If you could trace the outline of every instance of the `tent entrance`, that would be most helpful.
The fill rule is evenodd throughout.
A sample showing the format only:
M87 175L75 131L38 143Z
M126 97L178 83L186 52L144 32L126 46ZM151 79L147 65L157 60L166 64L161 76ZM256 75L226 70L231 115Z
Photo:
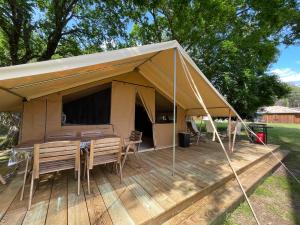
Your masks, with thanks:
M143 132L142 138L142 142L139 149L141 151L154 148L153 135L153 131L152 124L150 120L146 110L143 104L139 95L137 94L136 93L135 110L135 130L137 130Z

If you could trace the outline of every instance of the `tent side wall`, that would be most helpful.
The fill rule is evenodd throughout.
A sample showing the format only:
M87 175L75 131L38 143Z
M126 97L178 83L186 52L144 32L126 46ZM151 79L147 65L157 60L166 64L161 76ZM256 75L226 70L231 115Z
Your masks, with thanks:
M152 83L139 74L139 73L135 71L129 73L107 79L91 84L86 85L53 94L33 100L24 103L22 128L21 135L21 143L31 141L44 139L47 134L64 131L73 131L78 132L91 129L101 129L105 133L109 133L114 132L125 138L134 127L134 113L136 89L140 85L155 89ZM112 85L111 120L112 125L61 125L62 100L63 96L85 90L92 87L111 82L123 84L123 88L115 88L115 85ZM172 124L153 124L154 129L153 130L156 147L160 148L172 145ZM177 129L179 131L185 131L185 111L178 106ZM117 100L121 96L126 98L115 101L113 96L117 96Z

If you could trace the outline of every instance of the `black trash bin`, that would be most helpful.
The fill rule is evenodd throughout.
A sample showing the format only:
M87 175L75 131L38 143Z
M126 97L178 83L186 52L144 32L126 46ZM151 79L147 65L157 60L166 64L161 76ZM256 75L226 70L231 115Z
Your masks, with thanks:
M190 145L190 134L185 132L180 132L179 135L179 146L182 147L189 147Z

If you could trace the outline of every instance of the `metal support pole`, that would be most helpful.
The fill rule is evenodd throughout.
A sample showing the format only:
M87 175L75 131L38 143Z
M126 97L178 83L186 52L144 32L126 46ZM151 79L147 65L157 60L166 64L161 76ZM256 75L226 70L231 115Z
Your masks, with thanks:
M176 141L176 50L177 52L176 48L174 48L173 69L174 69L173 72L173 155L172 172L173 177L175 174L175 159Z

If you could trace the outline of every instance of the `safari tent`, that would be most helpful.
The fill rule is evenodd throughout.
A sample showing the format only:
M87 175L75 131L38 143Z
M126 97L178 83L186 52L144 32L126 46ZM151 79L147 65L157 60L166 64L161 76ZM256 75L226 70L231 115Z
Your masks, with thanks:
M221 215L220 209L225 208L224 213L243 199L240 191L235 191L230 196L227 187L235 187L237 183L232 183L235 177L246 199L251 206L242 184L247 184L246 189L251 188L263 177L277 165L279 160L285 157L286 153L276 152L279 147L274 145L262 146L255 146L247 141L236 143L235 152L231 146L231 132L228 132L228 149L225 149L223 142L216 130L212 117L229 117L229 127L231 117L236 117L242 121L235 111L211 84L177 41L166 42L86 55L0 68L0 111L21 112L22 120L19 141L21 145L32 144L46 142L48 135L70 131L78 133L95 129L100 130L104 134L116 134L119 139L128 137L131 131L136 129L143 132L143 149L165 149L158 151L149 151L138 154L143 163L128 161L119 168L123 173L123 183L104 168L95 169L92 178L91 187L93 194L89 195L85 185L81 187L79 171L77 189L75 180L70 178L70 174L57 174L55 179L50 178L47 182L41 182L41 188L37 189L32 204L31 212L27 213L26 203L19 201L18 193L23 198L24 185L21 192L22 176L14 179L0 196L2 200L0 220L9 223L13 221L22 221L27 224L36 224L36 218L40 218L41 224L73 223L82 224L120 224L160 224L168 220L175 221L192 216L181 212L192 204L198 202L195 209L198 218L191 220L204 222L211 223L217 215ZM185 149L176 146L178 132L186 131L186 119L190 116L208 116L220 143L205 141ZM34 177L32 172L30 195L24 193L24 198L31 204ZM54 152L47 151L55 162L59 149ZM179 151L175 171L175 148ZM39 158L38 151L34 151L34 163ZM237 175L238 173L243 175L240 181ZM23 184L27 180L25 172ZM118 149L124 150L118 143Z
M197 87L200 91L207 108L212 116L223 116L234 115L233 109L211 84L177 41L161 43L73 57L42 62L38 62L15 66L0 68L0 111L22 111L22 127L20 137L20 143L43 139L50 133L62 131L80 131L93 128L100 129L104 132L113 132L123 137L128 137L131 130L138 128L145 132L144 138L148 140L148 148L160 148L172 145L174 115L173 114L173 103L176 102L176 132L186 131L185 117L189 115L206 115L205 111L199 105L186 77L182 61L186 64Z

